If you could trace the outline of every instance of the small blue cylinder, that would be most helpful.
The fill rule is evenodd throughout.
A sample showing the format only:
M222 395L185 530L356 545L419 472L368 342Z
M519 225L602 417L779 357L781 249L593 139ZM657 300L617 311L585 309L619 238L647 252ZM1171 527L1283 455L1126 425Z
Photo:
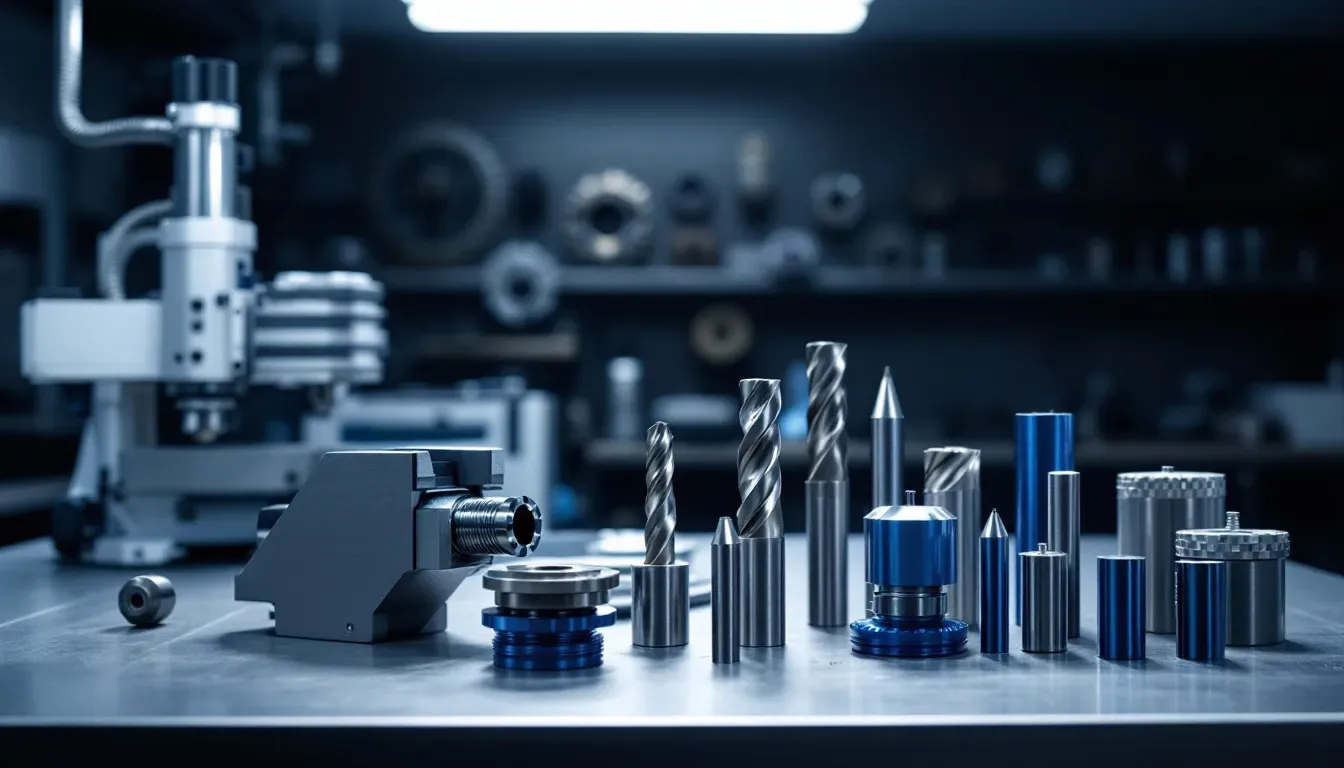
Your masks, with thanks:
M1099 635L1098 640L1098 657L1113 661L1143 660L1146 656L1145 614L1146 608L1146 562L1144 557L1121 555L1110 555L1097 557Z
M981 537L980 542L980 637L982 653L1009 653L1008 601L1009 595L1009 542L1007 538L995 538Z
M1017 554L1036 551L1039 544L1048 542L1047 478L1050 471L1074 470L1074 434L1072 413L1020 413L1015 415L1016 507L1014 530ZM1017 561L1015 621L1020 626L1022 610L1021 586L1022 580L1020 556Z
M956 582L956 518L947 511L938 507L908 505L899 507L880 507L864 517L864 527L868 581L874 585L897 586L945 586Z
M1176 586L1177 652L1181 659L1202 662L1221 662L1225 657L1227 618L1226 614L1227 586L1227 569L1225 561L1205 560L1176 560L1175 565Z

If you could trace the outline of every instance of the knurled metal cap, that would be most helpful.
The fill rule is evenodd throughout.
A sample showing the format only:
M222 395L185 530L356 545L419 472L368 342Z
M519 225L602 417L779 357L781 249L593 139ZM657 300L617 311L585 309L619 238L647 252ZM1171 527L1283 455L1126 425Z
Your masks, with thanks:
M1175 553L1178 558L1209 560L1263 560L1287 558L1290 553L1290 538L1288 532L1268 529L1194 529L1177 531L1175 537Z
M1143 498L1150 499L1175 499L1220 498L1226 496L1226 482L1225 475L1218 473L1177 471L1170 467L1163 467L1160 471L1124 473L1117 475L1117 499Z

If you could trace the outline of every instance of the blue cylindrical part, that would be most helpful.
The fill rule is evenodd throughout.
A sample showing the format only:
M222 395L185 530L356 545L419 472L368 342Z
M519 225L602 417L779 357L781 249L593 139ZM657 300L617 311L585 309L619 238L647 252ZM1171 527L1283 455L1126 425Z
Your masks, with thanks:
M1008 538L982 538L980 540L980 640L982 653L1009 653L1008 607L1009 603L1009 564L1010 553Z
M482 624L496 631L493 646L495 667L503 669L538 671L558 671L593 668L601 665L604 642L599 628L613 625L616 618L615 608L609 605L569 612L555 611L515 612L493 606L482 611Z
M1099 635L1098 640L1098 657L1114 661L1143 660L1146 654L1145 616L1146 608L1146 562L1144 557L1121 555L1108 555L1097 558Z
M955 583L957 564L956 541L957 537L956 518L942 508L907 505L903 507L885 507L876 509L864 518L864 528L868 581L876 585L915 586L944 586Z
M1176 584L1177 650L1179 658L1199 662L1219 662L1225 658L1227 619L1227 565L1225 561L1203 560L1176 560L1175 565Z
M1020 413L1015 415L1016 511L1014 533L1017 554L1036 551L1038 545L1048 541L1047 479L1051 471L1074 470L1074 434L1072 413ZM1021 560L1019 556L1017 564L1015 622L1021 625L1022 603L1021 591L1022 585Z

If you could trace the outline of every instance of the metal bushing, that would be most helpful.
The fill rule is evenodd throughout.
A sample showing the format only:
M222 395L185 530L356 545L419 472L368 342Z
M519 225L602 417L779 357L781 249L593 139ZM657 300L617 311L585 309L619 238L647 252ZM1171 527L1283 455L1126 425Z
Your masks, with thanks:
M503 669L533 671L545 670L554 671L592 668L602 664L603 638L598 629L615 624L615 608L607 604L611 590L619 584L619 572L614 569L581 565L543 564L519 564L489 570L483 580L484 587L495 592L496 606L482 610L482 624L496 632L493 644L494 666Z
M645 183L625 170L611 169L586 175L580 178L567 199L563 228L573 248L580 255L595 262L608 263L630 259L643 252L651 245L654 226L653 195Z
M750 314L735 304L721 303L707 306L695 314L690 324L691 346L699 358L712 365L730 365L743 359L750 350L754 342L754 327Z
M483 587L495 592L495 602L498 607L526 611L561 611L594 608L609 602L610 592L619 584L619 572L614 569L594 566L559 564L515 564L489 570L483 578Z
M695 224L707 222L713 215L716 205L715 195L707 179L696 173L686 173L677 179L672 188L669 199L669 207L672 218L678 222L686 224Z
M826 229L839 233L850 233L857 227L867 212L867 198L864 184L856 174L845 172L823 174L814 180L810 189L811 208L815 219Z
M556 311L560 292L560 268L554 257L540 244L530 241L511 241L500 246L488 256L483 267L482 278L483 299L492 316L504 326L521 327L544 321Z
M125 619L134 626L143 628L158 625L170 615L175 607L176 597L174 586L166 577L155 575L141 575L128 580L121 588L118 595L118 608Z
M443 123L420 126L396 140L373 169L369 203L376 223L399 257L413 264L458 264L486 246L507 213L510 189L505 168L488 141L466 126Z

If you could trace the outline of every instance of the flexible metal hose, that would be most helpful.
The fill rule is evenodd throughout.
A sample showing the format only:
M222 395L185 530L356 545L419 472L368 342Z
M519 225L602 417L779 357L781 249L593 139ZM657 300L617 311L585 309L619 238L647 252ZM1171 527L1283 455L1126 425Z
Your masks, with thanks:
M131 254L140 247L158 242L157 227L142 227L169 214L172 207L171 201L163 200L143 204L127 212L106 232L99 239L97 257L97 272L99 291L104 298L120 300L125 299L124 280L125 264Z
M173 126L168 119L160 117L128 117L99 122L91 122L84 117L80 105L81 69L83 48L82 29L83 25L82 0L60 0L56 27L58 56L58 81L56 98L57 122L60 129L74 143L87 147L103 147L133 144L170 144L173 139Z

